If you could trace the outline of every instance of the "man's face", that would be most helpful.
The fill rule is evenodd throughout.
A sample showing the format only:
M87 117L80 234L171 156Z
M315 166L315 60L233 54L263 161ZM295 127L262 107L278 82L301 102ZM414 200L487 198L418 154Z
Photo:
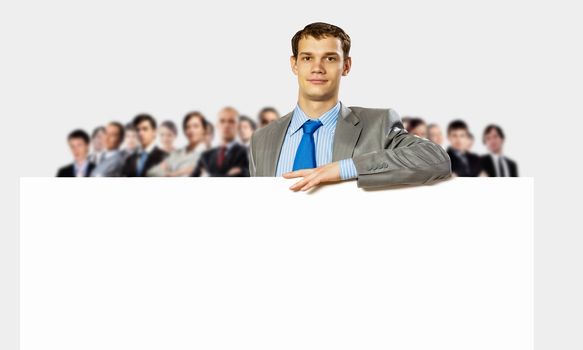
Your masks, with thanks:
M73 157L76 162L82 162L86 159L89 152L89 145L81 138L73 138L68 141L70 149L72 153Z
M485 135L484 142L487 148L490 152L497 153L501 152L504 140L501 137L496 130L493 129Z
M142 148L146 148L147 147L153 142L154 142L156 135L156 131L152 126L149 121L145 120L144 120L137 126L138 138Z
M260 119L261 127L265 127L266 126L272 122L278 119L278 115L275 113L271 111L267 111L262 114Z
M448 140L452 148L459 151L465 151L468 145L469 141L469 136L466 130L464 129L453 129L455 130L451 130L448 134Z
M103 150L105 146L105 133L101 128L95 135L92 140L92 146L94 150L94 151L99 152Z
M443 136L441 130L438 126L434 126L428 129L428 136L429 140L439 145L443 144Z
M132 129L127 129L125 133L124 142L126 148L130 150L135 150L138 146L138 140L136 131Z
M200 118L196 117L192 117L187 122L185 130L185 134L190 144L198 143L202 141L205 137L205 130Z
M239 124L239 136L242 141L245 142L249 141L253 133L253 129L251 125L248 121L244 121L240 123Z
M237 132L238 124L237 119L238 117L236 112L228 109L226 109L219 112L219 128L221 132L221 135L224 141L229 142L235 139Z
M426 124L420 124L411 131L411 134L421 137L426 138L427 136L427 128Z
M300 95L309 100L314 101L326 101L332 99L338 95L341 77L349 73L351 65L351 57L343 58L341 39L330 36L317 39L311 36L301 38L298 44L298 55L297 60L293 55L290 59L292 70L298 79Z
M118 149L120 145L120 131L118 127L112 124L108 124L106 127L105 140L105 146L108 151L112 151Z

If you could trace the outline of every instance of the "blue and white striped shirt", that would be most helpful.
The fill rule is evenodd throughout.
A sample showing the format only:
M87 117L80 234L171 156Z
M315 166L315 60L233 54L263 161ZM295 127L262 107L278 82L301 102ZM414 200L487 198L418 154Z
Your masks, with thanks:
M303 136L303 124L310 119L297 104L293 112L292 119L287 130L281 150L279 160L277 166L276 176L282 176L282 174L293 170L293 165L297 149ZM323 124L314 133L314 140L316 148L316 163L318 167L332 162L334 137L337 121L340 115L340 100L336 105L319 117L318 120ZM351 158L340 160L340 175L342 180L352 179L357 177L357 171L354 163Z

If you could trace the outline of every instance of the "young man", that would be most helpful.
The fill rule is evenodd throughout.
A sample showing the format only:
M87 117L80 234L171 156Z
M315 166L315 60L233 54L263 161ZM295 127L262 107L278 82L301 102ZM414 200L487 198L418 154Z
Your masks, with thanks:
M447 131L447 135L450 146L448 147L447 152L451 160L452 170L455 175L461 177L477 177L481 175L481 164L479 156L470 152L471 144L471 138L467 124L461 120L453 120L448 126Z
M122 175L122 170L125 163L125 157L120 148L124 139L124 126L118 122L110 122L105 128L105 151L103 159L92 171L91 176L96 177L118 177Z
M60 168L57 173L57 177L88 177L93 169L95 163L91 163L88 159L90 139L88 134L82 130L75 130L69 134L67 140L73 156L74 162L71 164Z
M155 119L151 116L147 114L140 114L134 118L133 124L137 131L140 147L139 151L130 156L126 161L124 166L123 175L129 177L145 177L148 171L166 158L168 154L155 145L157 125Z
M441 147L427 140L408 134L404 129L399 116L394 110L357 107L348 107L338 100L341 77L348 75L352 63L349 54L351 39L342 29L333 25L319 22L310 24L296 33L292 40L291 69L298 79L299 89L298 101L294 111L255 132L252 137L249 149L249 168L252 176L281 176L301 179L289 188L294 191L310 189L323 183L352 179L357 179L357 186L365 188L389 185L414 184L428 184L451 176L449 157Z
M517 163L503 154L503 146L505 139L504 133L498 125L491 124L486 127L483 134L483 141L489 152L488 154L481 157L482 167L489 177L517 177L518 175Z

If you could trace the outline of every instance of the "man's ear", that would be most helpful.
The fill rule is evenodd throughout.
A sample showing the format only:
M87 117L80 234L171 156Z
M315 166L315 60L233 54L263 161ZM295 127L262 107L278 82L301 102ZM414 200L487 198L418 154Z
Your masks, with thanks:
M352 61L351 57L348 57L344 59L344 65L342 74L343 76L347 76L351 69Z
M295 56L291 55L290 58L290 62L291 68L295 76L296 75L298 74L297 63L297 58L296 60Z

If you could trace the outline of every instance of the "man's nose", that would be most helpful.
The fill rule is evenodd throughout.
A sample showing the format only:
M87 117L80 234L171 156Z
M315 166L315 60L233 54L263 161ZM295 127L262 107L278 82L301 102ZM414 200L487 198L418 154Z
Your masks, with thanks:
M313 62L312 71L310 72L315 73L325 73L324 66L323 68L322 60L314 59Z

